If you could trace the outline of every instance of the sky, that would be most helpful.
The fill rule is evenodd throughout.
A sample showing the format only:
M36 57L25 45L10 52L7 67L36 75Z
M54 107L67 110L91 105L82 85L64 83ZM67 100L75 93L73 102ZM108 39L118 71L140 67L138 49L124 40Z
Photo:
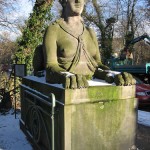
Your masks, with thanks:
M10 22L16 21L16 23L22 24L24 23L24 19L25 21L29 16L32 11L33 5L33 3L29 0L17 0L17 2L13 3L13 9L6 10L5 16L7 17L5 18L8 18ZM9 39L15 40L16 38L17 37L21 35L21 34L18 29L17 31L14 27L12 32L12 26L11 29L8 29L4 27L2 28L1 26L0 31L0 36L2 36L4 34L9 34L7 35L11 38ZM18 18L18 23L17 21Z
M6 12L6 17L9 18L10 22L11 20L12 22L17 20L18 19L19 24L24 24L24 21L27 20L30 14L31 12L32 14L32 9L34 5L34 1L36 0L17 0L17 2L13 4L14 10L10 9L11 10L6 10L7 14ZM18 30L17 30L14 28L12 32L11 30L4 27L5 28L0 27L0 38L4 33L9 35L11 40L15 40L16 38L17 37L21 35L21 32ZM57 0L54 3L53 8L52 6L52 11L55 15L57 18L58 14L58 7L60 7L60 5ZM61 11L61 8L60 9Z
M13 5L15 9L16 10L12 10L8 11L6 16L12 21L17 20L15 19L19 19L19 23L22 24L24 23L24 20L28 19L29 16L32 11L32 10L34 3L30 0L17 0L17 3L13 3L15 4ZM0 36L4 34L4 33L9 35L10 39L15 40L16 38L17 37L21 35L21 32L19 30L13 29L13 32L5 28L2 28L1 26L0 31ZM143 29L139 31L143 31L142 32L138 34L141 35L145 33L149 34L150 36L150 30L149 25L145 25L148 23L143 22L144 29ZM60 7L57 2L56 2L52 9L52 10L55 15L59 13L57 13L59 7Z

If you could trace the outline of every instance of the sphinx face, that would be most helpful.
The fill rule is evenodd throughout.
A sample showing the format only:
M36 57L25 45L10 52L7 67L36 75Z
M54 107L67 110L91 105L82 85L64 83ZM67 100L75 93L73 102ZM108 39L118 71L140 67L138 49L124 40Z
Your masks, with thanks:
M71 15L81 15L82 12L84 7L85 1L83 0L67 0L67 3L66 8L70 14Z

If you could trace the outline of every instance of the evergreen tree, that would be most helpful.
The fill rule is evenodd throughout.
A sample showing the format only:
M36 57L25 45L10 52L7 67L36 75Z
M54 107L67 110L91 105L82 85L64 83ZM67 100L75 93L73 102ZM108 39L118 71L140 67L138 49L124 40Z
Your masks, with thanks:
M35 48L40 44L42 43L44 33L47 26L47 22L51 20L52 18L52 16L50 11L52 6L52 0L36 0L35 4L33 8L33 12L31 13L29 18L23 31L22 36L18 41L18 44L19 48L15 54L15 63L20 64L26 64L27 66L27 70L28 74L33 70L32 63L34 52Z

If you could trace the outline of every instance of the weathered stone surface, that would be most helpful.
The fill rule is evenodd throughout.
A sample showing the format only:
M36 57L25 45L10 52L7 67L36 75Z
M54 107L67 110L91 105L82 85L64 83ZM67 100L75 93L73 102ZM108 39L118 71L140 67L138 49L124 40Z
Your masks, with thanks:
M65 90L61 85L51 84L45 83L45 81L37 81L37 77L29 78L31 77L27 77L23 79L23 83L21 89L22 100L22 104L21 121L23 125L31 123L31 119L32 113L27 113L32 106L40 112L41 116L41 124L42 128L39 140L37 144L46 148L51 149L48 147L46 147L48 142L51 148L51 120L50 116L46 115L44 111L51 114L51 107L50 107L43 103L38 101L29 95L25 95L25 91L29 88L34 89L35 94L42 93L42 95L48 96L50 93L54 93L56 97L55 120L55 149L58 150L126 150L130 148L134 143L136 131L136 99L134 98L135 94L135 86L116 86L112 85L106 86L93 86L86 89L79 89L73 90L69 89ZM26 129L31 133L30 129Z

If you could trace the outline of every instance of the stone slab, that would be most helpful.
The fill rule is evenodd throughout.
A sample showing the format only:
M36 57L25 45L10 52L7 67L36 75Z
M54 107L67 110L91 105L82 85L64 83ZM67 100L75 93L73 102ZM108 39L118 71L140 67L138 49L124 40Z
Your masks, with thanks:
M51 112L51 108L42 102L37 100L31 96L25 94L25 91L32 89L31 91L36 95L41 95L41 97L47 96L51 93L54 93L56 97L55 120L55 150L127 150L134 145L136 132L136 121L137 117L136 110L137 102L135 98L135 86L116 86L112 84L107 84L102 81L94 81L97 82L102 82L104 83L97 83L94 87L93 82L90 87L86 89L78 89L74 90L70 89L65 90L61 85L53 84L55 85L46 83L44 79L36 77L27 77L23 79L21 87L21 103L22 107L21 116L22 124L30 124L31 120L33 119L31 113L27 113L30 108L33 107L40 112L42 120L41 126L43 126L42 130L39 131L42 132L40 139L42 140L36 143L42 147L44 146L49 150L51 149L51 134L52 124L50 116ZM31 130L27 128L28 132L32 135ZM50 142L49 147L45 146L49 144L45 144ZM46 129L43 129L45 125Z

